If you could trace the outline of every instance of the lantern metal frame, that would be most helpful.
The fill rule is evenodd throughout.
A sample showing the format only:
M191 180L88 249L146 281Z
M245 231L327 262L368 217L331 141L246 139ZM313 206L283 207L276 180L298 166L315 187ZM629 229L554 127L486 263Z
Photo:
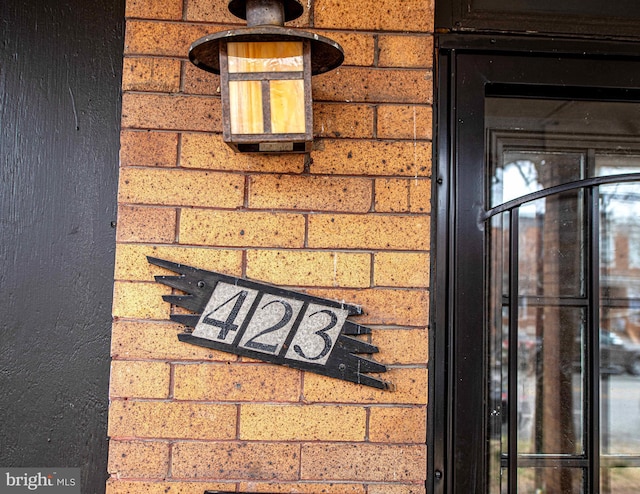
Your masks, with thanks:
M189 60L200 69L220 75L222 107L223 113L223 140L237 152L285 153L290 152L306 153L310 151L313 137L311 76L324 73L341 65L344 60L344 53L342 48L337 42L317 34L295 29L282 27L284 22L298 18L303 12L303 6L296 0L229 0L228 10L239 18L247 19L248 27L239 29L223 31L200 38L191 45L189 52ZM235 42L241 43L254 42L301 42L303 49L303 72L237 72L230 74L228 64L228 44ZM269 81L286 79L303 80L304 93L305 133L271 133L270 120ZM246 134L234 134L231 127L230 112L229 82L234 80L254 80L261 81L264 129L264 133Z

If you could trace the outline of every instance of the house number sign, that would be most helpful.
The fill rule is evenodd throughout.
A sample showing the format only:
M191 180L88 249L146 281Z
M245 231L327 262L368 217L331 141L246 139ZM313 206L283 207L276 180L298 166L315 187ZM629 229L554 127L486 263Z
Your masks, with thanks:
M172 314L171 319L193 329L178 336L180 341L284 365L382 389L389 389L389 383L367 374L386 372L386 366L359 355L379 352L376 347L353 336L371 334L371 329L346 320L348 316L362 314L361 307L308 295L150 257L148 261L152 264L174 271L179 276L155 276L156 281L181 291L186 295L163 295L164 301L191 310L195 314Z

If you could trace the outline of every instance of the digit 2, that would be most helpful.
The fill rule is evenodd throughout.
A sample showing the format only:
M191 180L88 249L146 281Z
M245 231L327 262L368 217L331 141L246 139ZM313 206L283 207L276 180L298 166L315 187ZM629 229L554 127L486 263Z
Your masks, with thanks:
M265 329L260 332L247 341L244 345L245 347L272 353L277 349L278 344L266 344L255 340L268 333L274 332L286 326L292 318L293 310L290 304L283 300L277 299L269 302L260 308L263 310L270 305L276 303L280 303L284 307L285 311L281 319L276 324Z

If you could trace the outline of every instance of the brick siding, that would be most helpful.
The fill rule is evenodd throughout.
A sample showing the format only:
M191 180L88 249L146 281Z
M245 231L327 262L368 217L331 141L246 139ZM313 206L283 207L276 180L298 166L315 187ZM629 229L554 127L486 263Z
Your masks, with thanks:
M149 493L199 494L214 489L244 492L379 494L423 494L426 475L426 418L431 189L433 6L429 0L305 0L305 13L292 24L337 40L346 52L342 67L313 79L315 141L310 155L255 156L235 154L223 143L218 77L195 68L186 58L190 43L205 34L245 25L227 11L225 0L128 0L124 62L119 204L114 295L109 428L110 444L108 494ZM390 367L384 379L393 382L395 391L379 390L178 342L179 325L169 321L171 307L160 298L171 289L154 282L153 276L167 272L146 263L147 255L361 305L366 313L352 320L373 327L372 341L381 351L374 357Z

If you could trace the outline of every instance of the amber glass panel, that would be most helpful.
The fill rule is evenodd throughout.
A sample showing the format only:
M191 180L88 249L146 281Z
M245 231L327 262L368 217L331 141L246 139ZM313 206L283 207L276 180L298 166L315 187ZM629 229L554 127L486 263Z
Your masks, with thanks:
M260 81L229 81L229 93L231 116L231 132L234 134L259 134L264 132L261 83Z
M303 51L302 42L235 42L227 44L229 73L272 72L301 72L303 68Z
M271 117L271 125L273 133L305 133L304 81L300 79L298 80L270 80Z

